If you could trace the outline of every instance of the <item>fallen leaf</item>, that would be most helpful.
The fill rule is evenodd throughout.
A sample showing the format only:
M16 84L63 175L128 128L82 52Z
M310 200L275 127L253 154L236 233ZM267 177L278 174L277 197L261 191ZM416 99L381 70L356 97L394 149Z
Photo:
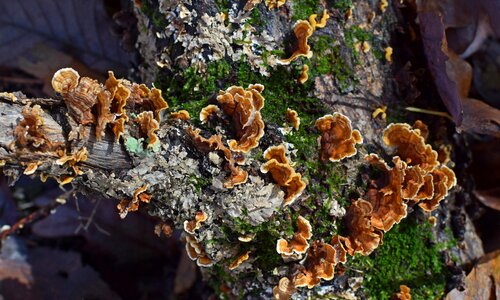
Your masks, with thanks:
M112 291L104 281L100 277L98 273L89 266L82 265L80 253L70 251L62 251L44 247L39 247L29 251L28 256L28 260L31 266L34 280L32 286L28 289L19 285L17 282L2 282L2 296L6 299L107 299L120 299L116 293Z
M484 205L496 210L500 211L500 187L495 188L486 190L475 190L473 194L477 197L480 202L484 204Z
M19 61L23 59L30 61L37 58L37 49L41 45L58 50L71 55L91 68L103 72L110 70L121 71L125 70L130 66L131 56L121 49L119 38L111 34L112 18L107 15L103 5L104 1L96 0L81 1L77 0L26 0L20 1L0 0L0 51L0 65L12 67L18 67Z
M500 110L490 106L482 101L470 98L463 98L462 101L464 114L463 115L463 122L457 129L470 133L490 135L496 137L500 137Z
M465 280L466 287L465 291L459 291L455 289L449 292L445 299L449 300L468 299L466 300L481 299L500 299L500 250L498 250L487 254L480 259L476 265L468 275Z
M436 11L425 11L418 14L418 15L424 50L429 68L434 80L435 85L442 100L452 117L456 125L460 126L462 122L462 104L458 90L457 83L450 78L447 72L447 61L449 60L445 33L445 29L442 18Z

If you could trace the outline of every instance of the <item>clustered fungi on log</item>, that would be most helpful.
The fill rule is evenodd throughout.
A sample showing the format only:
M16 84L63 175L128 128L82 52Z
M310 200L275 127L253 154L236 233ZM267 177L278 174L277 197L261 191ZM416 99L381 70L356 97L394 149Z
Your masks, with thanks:
M0 158L7 166L15 164L18 153L39 154L36 161L22 161L28 165L27 173L43 176L56 174L60 182L65 182L63 176L72 176L77 183L116 199L124 199L118 205L120 215L123 219L128 213L139 209L139 203L146 203L150 213L185 230L184 237L188 256L201 267L221 266L232 272L242 272L252 267L259 249L253 245L255 234L242 235L230 243L224 242L224 226L231 226L242 219L254 226L267 222L273 215L300 198L307 184L292 166L287 148L283 144L269 147L263 154L264 163L250 158L252 150L257 149L264 134L264 123L259 111L264 107L263 85L254 84L246 88L233 86L221 92L217 98L219 106L211 105L201 110L200 120L218 133L206 138L202 136L205 132L190 125L189 119L172 116L161 123L161 112L168 107L158 90L115 78L111 71L105 86L90 79L80 78L75 71L65 69L55 75L54 85L60 92L71 116L70 145L67 150L63 139L52 139L49 133L55 122L48 117L44 118L42 108L28 104L19 113L22 117L13 130L8 149L11 153L0 153ZM417 203L426 211L434 210L456 183L454 172L438 160L438 154L425 141L425 126L418 122L414 128L406 124L390 124L384 132L384 142L396 151L392 167L375 154L366 155L367 163L382 171L381 178L375 178L365 194L366 200L360 199L352 203L345 217L347 236L334 235L330 242L310 240L314 235L314 229L305 217L297 217L296 231L290 241L284 236L276 240L276 251L286 262L287 276L282 277L273 292L278 299L287 299L301 287L313 288L323 280L333 280L336 265L347 261L346 253L367 255L380 245L385 232L407 215L408 202ZM362 142L361 132L352 129L350 120L339 112L318 119L315 124L319 132L319 151L323 163L336 162L357 154L356 145ZM106 132L113 132L111 139L121 141L132 161L130 167L124 170L109 171L90 168L94 150L87 146L107 136ZM88 89L89 95L77 95L94 106L75 104L75 91L81 92ZM195 185L197 180L204 180L208 176L211 182L204 187L204 193L200 193ZM112 101L99 101L99 95L104 95ZM95 140L88 139L95 126ZM231 129L217 124L231 124ZM246 170L262 170L258 174ZM121 124L117 132L115 124ZM108 121L100 122L103 117ZM272 277L277 275L263 274Z

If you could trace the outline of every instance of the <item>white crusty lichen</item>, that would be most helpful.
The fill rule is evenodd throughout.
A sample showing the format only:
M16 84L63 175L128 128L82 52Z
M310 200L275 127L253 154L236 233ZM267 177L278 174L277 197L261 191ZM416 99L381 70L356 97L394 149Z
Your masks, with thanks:
M160 67L171 68L175 66L183 68L194 66L201 72L205 72L208 62L216 61L221 59L228 58L235 62L241 61L243 57L253 69L258 71L265 76L269 76L268 67L276 67L278 59L274 54L266 54L264 59L264 51L269 52L279 48L280 41L275 40L266 28L257 30L249 24L250 12L243 10L234 2L227 14L223 13L214 13L210 14L206 12L199 16L189 1L180 2L165 0L160 2L160 12L164 15L167 26L161 31L156 34L159 39L172 39L174 47L165 48L159 56L157 63ZM172 49L177 45L183 48L182 54L172 58Z

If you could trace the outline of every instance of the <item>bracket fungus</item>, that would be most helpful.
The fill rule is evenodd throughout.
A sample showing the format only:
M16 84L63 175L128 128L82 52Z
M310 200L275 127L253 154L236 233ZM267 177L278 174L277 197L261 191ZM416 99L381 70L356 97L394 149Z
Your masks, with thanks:
M128 213L128 212L137 211L139 207L139 203L142 202L149 203L151 199L151 196L145 192L147 191L148 185L143 185L134 191L132 200L123 200L117 205L118 211L119 209L119 214L122 219L125 218Z
M103 91L103 87L96 80L86 77L80 77L77 71L70 68L65 68L57 71L52 78L52 85L55 91L62 95L64 101L73 118L80 124L95 124L94 116L91 110L93 106L97 103L97 97L99 93Z
M286 277L282 277L279 281L278 285L273 288L273 293L274 299L279 300L287 300L291 298L291 297L297 290L295 286L293 281Z
M155 145L159 140L155 132L159 129L159 124L157 120L153 116L153 112L149 111L144 111L138 115L134 120L139 126L141 132L143 136L147 137L148 144L146 148L151 148L155 146Z
M296 172L290 164L290 162L286 156L286 150L283 144L278 146L270 146L264 153L264 158L268 161L262 165L260 169L263 174L270 173L273 179L285 192L284 206L290 205L292 203L300 196L305 189L307 184L302 178L301 174Z
M56 164L62 166L66 164L68 164L73 170L75 175L82 175L83 173L76 165L77 163L86 161L87 160L88 152L87 148L85 146L80 149L74 153L70 155L64 154L66 153L61 153L60 157L57 161L56 159Z
M335 260L335 250L333 246L324 242L316 241L312 245L308 252L306 260L302 269L294 278L295 287L304 287L306 286L310 289L320 283L322 279L327 280L331 280L334 278Z
M229 270L233 270L237 268L244 262L249 259L251 251L248 251L241 255L228 266Z
M173 112L169 115L174 119L186 121L188 121L190 118L189 112L185 110L179 110L181 111Z
M244 153L248 153L251 149L255 148L259 145L259 141L264 134L264 123L260 111L264 105L264 99L260 93L264 90L264 86L259 84L250 84L247 89L239 86L230 87L225 91L220 91L217 100L222 109L225 114L232 118L233 127L237 139L228 141L229 148L233 151L238 151Z
M328 10L323 10L323 12L321 18L319 22L316 21L317 15L318 14L313 14L308 18L309 22L315 31L317 27L318 28L324 28L326 25L327 20L331 17L329 15L327 11Z
M348 232L348 237L338 237L345 245L345 247L349 255L353 256L357 253L367 256L381 244L383 235L381 231L372 226L371 221L371 215L373 210L372 206L369 202L362 199L358 199L352 203L347 210L347 212L344 218L347 232Z
M224 156L227 163L226 165L229 170L231 174L228 179L224 183L224 188L232 188L236 185L242 184L248 181L248 173L244 170L237 166L237 162L232 153L223 143L221 135L212 135L208 140L200 135L200 129L195 129L191 126L187 128L187 132L191 137L195 146L198 150L203 152L218 151L222 152L223 156Z
M201 211L200 211L196 213L195 218L194 220L188 221L189 220L184 221L184 230L190 234L194 234L197 229L201 228L203 222L207 221L208 216L205 212Z
M387 146L396 148L396 154L401 157L404 161L410 165L419 165L424 172L430 172L439 165L439 161L437 159L437 152L433 150L431 146L425 143L425 140L419 129L413 129L410 125L402 123L392 123L384 130L383 141Z
M220 111L219 107L215 105L211 104L202 109L200 112L199 118L202 124L203 124L207 123L211 116L217 115Z
M308 240L312 237L312 227L309 221L301 216L299 216L297 220L297 230L294 235L291 241L289 243L287 240L282 238L277 241L276 250L282 257L286 262L294 260L299 260L306 253L309 248Z
M201 267L209 267L214 265L214 261L209 258L206 253L201 244L197 241L195 237L189 234L186 234L185 236L184 234L186 251L188 255L188 256L191 260L196 261L197 265Z
M332 115L327 115L318 119L315 124L316 128L321 132L321 136L319 140L321 151L321 159L336 162L346 158L354 156L357 152L355 145L363 142L362 136L358 130L352 130L350 119L340 113L336 112Z
M299 130L300 124L300 118L298 115L297 111L288 108L286 114L286 118L288 122L292 124L293 128L297 131Z
M294 33L297 39L298 49L294 51L292 55L287 59L282 59L277 61L283 65L287 65L302 56L302 57L311 58L313 54L308 43L308 39L312 34L314 30L313 26L309 22L305 20L298 20L294 27Z
M298 81L299 83L303 84L307 81L309 77L308 73L309 69L309 66L305 64L302 68Z
M23 119L18 123L14 130L15 143L11 146L14 146L18 149L22 149L27 148L33 151L42 152L51 152L62 146L62 143L53 143L49 140L48 135L44 129L43 111L39 105L35 105L31 107L27 105L23 107L22 112Z
M407 167L406 163L402 161L399 157L393 157L394 167L390 167L381 159L375 154L371 154L364 157L368 162L383 171L385 179L383 181L388 183L384 187L380 188L376 193L367 193L368 199L373 209L371 213L371 224L376 228L386 232L392 228L394 224L399 223L407 214L407 206L403 199L403 183L405 179L405 171Z
M410 289L408 286L404 285L400 285L400 291L397 293L396 293L394 298L400 300L411 300L411 296Z
M280 7L286 3L286 0L265 0L265 3L268 8L271 9L279 8Z

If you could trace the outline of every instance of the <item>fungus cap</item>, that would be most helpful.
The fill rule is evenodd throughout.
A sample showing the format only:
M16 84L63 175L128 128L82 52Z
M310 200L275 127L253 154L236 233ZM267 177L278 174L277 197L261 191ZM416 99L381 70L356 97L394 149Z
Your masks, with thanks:
M287 59L282 59L277 61L283 65L287 65L302 56L307 58L311 58L313 54L308 43L308 39L313 33L314 29L308 21L304 20L298 20L294 27L294 33L297 39L298 49Z
M62 68L54 73L51 83L54 90L55 91L60 94L65 94L75 89L79 82L80 77L79 73L75 70L71 68Z
M402 158L407 164L413 166L418 164L424 173L428 173L435 169L439 164L437 157L437 152L433 150L431 146L425 143L425 139L421 135L420 130L413 129L410 125L402 123L392 123L384 130L383 139L384 142L387 146L396 148L396 154Z
M252 251L248 251L241 255L228 266L229 270L233 270L237 268L244 262L249 259L249 255L251 252Z
M169 115L174 119L182 120L184 121L188 121L190 118L189 112L186 110L179 110L181 111L173 112Z
M298 115L297 111L288 108L286 113L286 117L287 121L291 123L294 129L297 131L299 130L300 122L300 118Z
M357 152L355 145L363 142L362 136L358 130L352 130L351 121L343 114L336 112L332 115L327 115L318 119L315 124L316 128L321 132L320 142L321 150L321 156L322 160L329 160L333 162L339 161L345 158L354 156Z

